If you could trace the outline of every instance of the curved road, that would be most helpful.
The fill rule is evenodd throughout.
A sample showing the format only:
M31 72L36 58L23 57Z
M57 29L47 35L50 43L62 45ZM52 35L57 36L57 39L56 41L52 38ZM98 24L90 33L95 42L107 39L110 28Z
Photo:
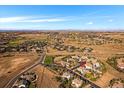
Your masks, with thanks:
M17 79L23 74L36 66L42 63L43 63L44 59L45 61L46 54L44 52L43 55L42 53L39 59L39 60L36 61L35 64L34 64L27 68L22 71L10 80L4 87L7 88L13 87L12 86Z

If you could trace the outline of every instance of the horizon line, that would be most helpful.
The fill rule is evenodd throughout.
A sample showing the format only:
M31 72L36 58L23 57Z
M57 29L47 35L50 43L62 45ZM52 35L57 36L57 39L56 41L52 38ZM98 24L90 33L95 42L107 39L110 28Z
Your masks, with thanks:
M38 31L42 32L46 31L47 32L52 31L53 32L62 31L75 32L73 31L78 32L124 32L124 29L0 29L0 32L16 32L14 31L25 32L23 31L28 32L32 32L33 30L33 32L35 31L38 32L36 31L40 32Z

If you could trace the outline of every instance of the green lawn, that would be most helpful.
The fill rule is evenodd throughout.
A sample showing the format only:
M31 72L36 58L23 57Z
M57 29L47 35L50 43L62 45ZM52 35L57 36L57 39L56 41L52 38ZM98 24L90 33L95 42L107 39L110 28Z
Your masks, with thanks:
M12 47L17 46L25 41L24 39L18 38L14 40L10 40L8 45L10 46L14 46Z
M48 65L53 63L53 59L55 59L51 56L46 56L44 63L44 64Z
M29 88L36 88L36 87L31 81L31 85L30 83Z

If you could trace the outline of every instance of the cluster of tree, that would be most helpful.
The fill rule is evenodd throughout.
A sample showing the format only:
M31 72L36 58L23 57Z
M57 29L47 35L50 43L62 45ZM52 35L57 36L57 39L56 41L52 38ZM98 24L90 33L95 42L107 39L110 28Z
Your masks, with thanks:
M39 52L43 50L43 47L47 45L47 42L43 41L26 41L23 43L18 45L18 43L16 46L6 45L7 46L3 45L5 46L0 46L0 53L9 52L25 52L32 51L32 49L35 49L37 53L38 52Z

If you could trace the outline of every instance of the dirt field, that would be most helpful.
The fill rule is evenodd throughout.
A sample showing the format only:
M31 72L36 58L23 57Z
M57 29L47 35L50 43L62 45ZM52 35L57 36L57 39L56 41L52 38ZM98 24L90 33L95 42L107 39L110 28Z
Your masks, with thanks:
M40 65L39 65L33 69L34 73L35 71L38 76L37 85L38 88L57 88L59 86L59 82L56 81L55 78L56 75L52 72L50 71L46 68Z
M35 64L33 63L37 60L38 56L37 55L33 53L34 54L30 53L22 53L18 54L18 52L15 56L9 57L4 57L0 58L0 71L1 69L0 74L0 80L1 84L0 82L0 87L4 87L7 82L21 71L27 67L33 64Z

